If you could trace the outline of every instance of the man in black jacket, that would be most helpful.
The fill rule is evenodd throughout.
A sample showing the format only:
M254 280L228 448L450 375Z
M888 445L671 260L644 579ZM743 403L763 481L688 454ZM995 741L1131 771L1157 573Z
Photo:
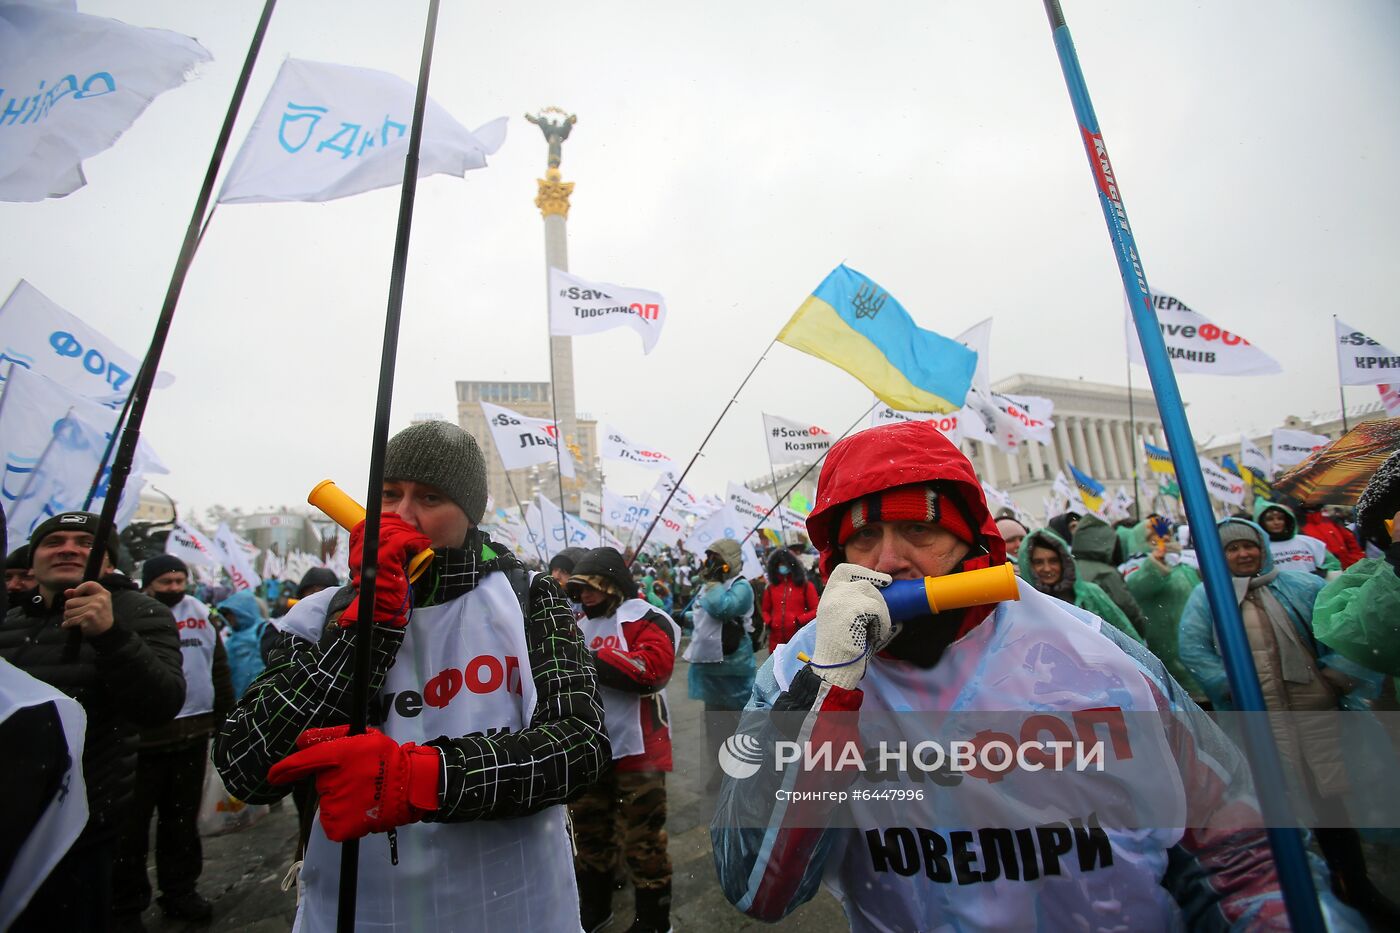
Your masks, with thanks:
M106 928L110 919L115 838L133 794L138 729L168 722L181 708L185 693L178 634L169 609L138 592L128 578L111 572L111 559L105 560L103 582L82 581L99 518L91 513L71 512L54 516L39 526L30 538L31 560L38 588L23 604L11 607L0 627L0 657L80 701L89 720L82 761L91 817L81 836L36 894L12 930L81 930Z

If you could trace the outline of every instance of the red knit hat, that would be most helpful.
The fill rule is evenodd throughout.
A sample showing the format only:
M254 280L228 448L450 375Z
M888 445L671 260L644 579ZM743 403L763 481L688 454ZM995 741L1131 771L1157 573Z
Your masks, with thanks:
M973 544L974 534L962 511L953 502L944 500L944 495L929 484L917 483L880 491L856 500L843 515L837 527L836 543L843 546L852 535L866 526L875 522L914 521L935 524L949 532L965 543Z

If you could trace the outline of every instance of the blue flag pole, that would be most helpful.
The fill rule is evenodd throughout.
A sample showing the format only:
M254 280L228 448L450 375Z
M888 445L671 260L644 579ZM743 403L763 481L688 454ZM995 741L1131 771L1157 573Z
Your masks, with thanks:
M1177 475L1235 705L1244 712L1259 713L1266 710L1199 462L1192 459L1196 448L1151 299L1143 266L1059 0L1043 0L1058 56L1095 182ZM1267 829L1292 929L1322 932L1325 928L1299 830L1280 826ZM1279 757L1265 716L1246 715L1244 736L1266 824L1288 810Z

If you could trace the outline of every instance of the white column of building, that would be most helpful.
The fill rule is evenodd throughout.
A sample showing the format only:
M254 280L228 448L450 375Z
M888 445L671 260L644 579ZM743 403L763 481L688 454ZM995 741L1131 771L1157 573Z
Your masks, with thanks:
M1075 416L1070 426L1073 444L1074 466L1082 471L1092 470L1088 456L1082 418Z
M1064 464L1070 460L1072 455L1068 426L1068 420L1066 416L1061 416L1056 419L1055 435L1057 442L1057 448L1055 452L1055 470L1063 471Z
M980 478L994 487L998 486L998 477L992 452L994 447L984 442L977 442L981 450L981 457L983 465L983 474Z
M1018 485L1022 480L1022 469L1021 456L1003 451L1003 457L1006 464L1008 480L1006 486L1008 488Z
M1101 445L1105 455L1109 475L1120 479L1126 475L1122 469L1110 427L1111 420L1105 419L1096 425L1101 441Z
M1116 420L1111 423L1110 428L1113 437L1115 449L1119 452L1120 464L1123 470L1123 476L1128 479L1132 478L1135 461L1132 455L1132 448L1125 440L1124 422Z
M1085 428L1090 454L1092 475L1097 479L1107 475L1105 463L1100 443L1095 419L1085 419Z
M1041 453L1042 445L1033 441L1029 441L1024 445L1028 450L1031 472L1030 481L1039 481L1045 478L1045 472Z

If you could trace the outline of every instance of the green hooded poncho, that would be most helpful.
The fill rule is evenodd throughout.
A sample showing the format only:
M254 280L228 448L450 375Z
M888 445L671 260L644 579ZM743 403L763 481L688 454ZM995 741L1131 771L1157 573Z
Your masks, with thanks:
M1201 579L1196 570L1184 563L1169 567L1150 556L1154 549L1148 539L1149 523L1145 521L1133 527L1135 552L1149 554L1128 569L1125 578L1126 587L1141 608L1145 621L1144 635L1148 648L1161 660L1168 671L1194 699L1204 698L1204 693L1196 679L1179 659L1179 625L1187 600Z
M1116 531L1102 519L1092 513L1083 516L1074 532L1071 551L1078 564L1078 573L1082 579L1097 584L1126 616L1139 633L1146 627L1146 619L1136 601L1128 590L1118 569L1114 554L1118 538Z
M1019 576L1038 590L1066 601L1099 617L1139 643L1144 641L1126 616L1099 586L1079 577L1075 560L1063 539L1048 529L1041 529L1026 535L1017 558ZM1041 584L1035 576L1032 566L1032 551L1036 548L1051 548L1059 553L1063 572L1061 582L1050 588ZM1073 599L1066 598L1072 593Z

